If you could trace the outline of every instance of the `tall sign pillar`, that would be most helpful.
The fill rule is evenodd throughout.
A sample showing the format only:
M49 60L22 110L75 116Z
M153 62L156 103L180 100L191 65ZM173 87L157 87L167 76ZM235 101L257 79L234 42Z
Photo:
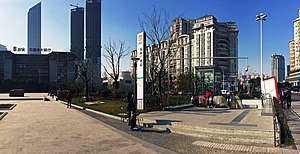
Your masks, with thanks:
M136 96L137 110L142 111L140 110L145 110L145 75L146 61L145 56L146 40L146 36L145 32L142 32L137 34L137 53L136 55L139 59L137 63L136 72L137 88L136 92Z

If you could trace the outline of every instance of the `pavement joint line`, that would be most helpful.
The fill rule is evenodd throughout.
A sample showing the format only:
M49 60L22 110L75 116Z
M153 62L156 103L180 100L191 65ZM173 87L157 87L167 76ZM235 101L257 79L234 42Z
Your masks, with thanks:
M230 123L240 123L247 115L250 111L251 110L245 110L242 112L231 121Z
M299 114L292 109L291 110L298 118L299 120L300 118Z

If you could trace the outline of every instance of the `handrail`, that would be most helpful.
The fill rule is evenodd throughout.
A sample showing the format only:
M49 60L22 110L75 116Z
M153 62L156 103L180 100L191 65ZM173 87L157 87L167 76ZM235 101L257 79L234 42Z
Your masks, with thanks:
M264 103L264 101L267 102L267 100L271 100L272 112L273 129L274 133L274 145L275 147L280 145L281 143L281 139L280 134L281 134L280 130L281 131L280 127L279 122L276 115L277 115L275 105L276 97L273 97L272 99L272 95L269 93L265 93L267 94L262 94L262 98L261 96L262 101L262 105L264 108L267 103ZM278 132L278 136L277 134Z
M276 115L277 115L275 107L275 103L276 99L274 96L272 102L273 119L273 123L274 135L274 145L275 147L280 145L281 143L281 131L279 123ZM277 132L278 134L278 139L276 136Z

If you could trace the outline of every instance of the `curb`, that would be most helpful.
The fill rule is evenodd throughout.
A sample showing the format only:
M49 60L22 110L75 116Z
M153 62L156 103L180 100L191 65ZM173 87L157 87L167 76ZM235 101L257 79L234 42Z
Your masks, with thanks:
M7 112L3 112L5 113L1 114L0 119L1 120L9 113Z
M168 107L164 107L163 110L166 111L170 111L174 110L183 109L189 108L195 106L192 104L187 104L183 105L175 106Z
M119 120L121 120L121 117L116 116L101 112L90 109L83 107L73 104L72 103L72 107L74 107L80 110L84 110L98 114L104 116L114 119ZM59 102L66 105L67 103L63 101L57 101Z

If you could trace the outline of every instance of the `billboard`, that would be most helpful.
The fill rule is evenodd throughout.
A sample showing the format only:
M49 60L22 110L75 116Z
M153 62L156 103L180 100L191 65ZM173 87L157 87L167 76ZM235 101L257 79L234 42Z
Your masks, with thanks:
M137 63L136 73L137 81L137 110L144 110L145 108L145 71L146 63L145 56L146 40L146 36L145 32L142 32L137 34L137 53L136 55L139 59Z
M262 93L266 94L270 94L272 97L276 97L278 100L279 98L277 83L276 76L273 77L271 77L263 80L261 87L262 87Z

